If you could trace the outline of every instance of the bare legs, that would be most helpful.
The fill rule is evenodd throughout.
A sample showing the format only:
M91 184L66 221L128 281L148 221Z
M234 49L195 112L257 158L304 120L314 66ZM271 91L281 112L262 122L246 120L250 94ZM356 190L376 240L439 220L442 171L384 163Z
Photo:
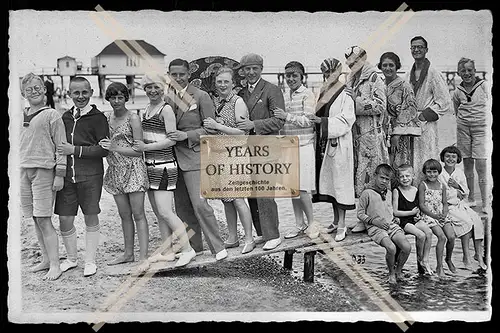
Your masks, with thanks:
M239 215L244 230L245 236L245 243L249 243L253 242L252 229L252 219L250 209L249 207L243 198L239 198L234 200L231 202L223 202L225 211L226 218L228 229L228 236L227 243L235 243L238 241L237 230L237 219Z
M50 265L48 254L46 249L42 232L37 222L37 218L33 217L37 239L41 250L42 257L42 261L37 265L31 268L30 271L35 272L41 271L42 270L49 269Z
M445 260L451 272L454 274L456 273L456 268L454 265L452 261L452 254L454 247L455 239L456 237L455 232L451 224L450 223L446 223L443 227L442 229L445 235L447 240L446 243L446 256Z
M475 188L474 179L474 165L478 174L478 180L482 201L482 206L487 207L489 203L488 195L487 180L487 159L483 159L463 158L464 168L464 172L466 176L467 181L467 185L469 189L469 194L468 201L474 201L474 193L475 195L474 186Z
M172 211L173 191L167 191L159 190L157 191L148 191L148 196L154 212L157 217L164 248L168 251L172 252L172 231L179 240L182 252L187 252L192 249L189 243L189 239L187 235L185 226L181 219Z
M148 227L144 211L144 192L133 192L135 193L115 195L114 198L117 205L122 224L123 235L124 235L125 250L123 255L108 263L108 265L114 265L126 262L134 261L134 236L135 232L134 221L137 228L140 250L139 260L142 262L147 258L149 236L148 231Z
M472 234L472 229L471 231L464 235L460 237L462 246L463 254L463 263L466 269L470 269L471 267L471 258L470 254L469 247L470 238Z
M431 228L432 232L437 236L438 240L437 244L436 245L436 261L437 259L436 274L440 277L444 277L443 262L443 257L444 247L447 239L445 234L440 226L435 226Z
M42 262L31 270L33 271L38 271L42 269L46 269L48 264L49 271L42 279L53 280L58 279L62 272L60 268L59 257L59 247L58 236L52 224L51 217L34 217L37 237L42 250Z
M393 284L397 283L397 278L402 279L402 268L406 262L411 251L411 246L405 237L404 233L399 232L391 238L386 237L381 241L380 245L386 249L386 261L389 271L389 283ZM401 249L400 253L397 259L397 265L395 268L396 258L396 247Z
M395 275L398 280L402 279L403 275L402 274L402 269L408 258L411 252L411 246L409 242L408 242L404 233L400 232L395 234L392 239L395 245L401 250L397 259L395 258L396 262L397 262L395 270Z
M234 201L232 202L223 202L223 203L226 219L228 230L228 237L226 241L228 243L232 244L237 242L238 241L237 230L237 212L236 208L233 203Z
M312 224L314 220L313 208L312 204L311 195L305 191L300 191L300 197L292 199L292 204L296 221L296 226L301 230L305 225L303 215L305 213L307 219L308 225Z
M433 232L432 231L425 222L421 221L420 221L415 224L417 228L424 232L425 236L425 240L422 253L422 258L424 267L427 271L429 274L433 274L433 272L430 266L429 258L432 242L432 236Z
M409 234L411 234L415 236L416 247L417 259L420 265L425 268L426 267L424 257L424 248L426 240L426 234L415 225L411 224L412 223L407 223L404 228L404 231Z
M253 225L250 209L248 205L246 203L244 199L241 198L233 200L233 204L239 216L244 229L245 235L245 243L252 243L253 241L252 230L252 223Z
M480 192L481 193L482 203L483 210L488 207L489 203L488 193L487 178L487 166L486 159L476 159L475 162L476 170L478 174L478 180Z

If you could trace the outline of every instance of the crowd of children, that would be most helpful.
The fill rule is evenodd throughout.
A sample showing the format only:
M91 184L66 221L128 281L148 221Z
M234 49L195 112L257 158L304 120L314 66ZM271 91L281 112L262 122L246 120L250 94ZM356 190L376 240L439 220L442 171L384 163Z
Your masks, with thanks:
M404 234L415 235L418 271L422 273L444 277L443 260L444 247L446 247L445 261L451 273L456 274L456 268L452 261L452 254L456 237L461 239L463 251L463 263L466 269L471 267L471 258L469 252L469 242L473 236L475 253L474 259L478 261L481 270L487 270L483 258L483 250L484 226L478 214L469 207L465 201L469 192L464 174L456 165L461 159L461 153L454 145L443 149L440 155L444 168L439 161L432 159L427 160L422 167L423 179L417 188L411 184L415 176L413 168L407 164L400 165L396 171L398 183L391 193L390 184L395 171L387 164L380 164L375 171L373 185L364 189L360 197L356 216L365 224L369 237L376 243L386 249L386 261L389 271L389 283L396 283L402 276L402 269L412 249ZM435 271L430 268L429 259L433 233L437 237L436 252L437 265Z

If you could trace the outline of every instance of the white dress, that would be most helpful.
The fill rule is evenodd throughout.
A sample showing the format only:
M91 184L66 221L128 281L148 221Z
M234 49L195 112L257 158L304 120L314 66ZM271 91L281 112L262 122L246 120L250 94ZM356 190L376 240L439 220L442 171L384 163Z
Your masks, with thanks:
M305 191L312 194L315 190L315 172L314 123L309 120L306 116L307 113L314 114L315 104L315 96L312 91L301 85L295 92L290 93L286 92L284 95L285 107L287 113L287 117L284 126L279 133L281 135L297 135L299 139L299 147L300 183L299 187L301 191Z
M444 168L438 178L441 183L446 187L447 193L447 199L449 210L448 217L451 221L457 237L460 237L470 231L474 226L474 239L484 239L484 227L479 215L468 206L465 201L458 198L458 190L452 187L448 186L448 181L451 177L459 184L462 189L461 193L464 195L464 199L468 197L469 192L465 175L462 170L457 168L450 174Z

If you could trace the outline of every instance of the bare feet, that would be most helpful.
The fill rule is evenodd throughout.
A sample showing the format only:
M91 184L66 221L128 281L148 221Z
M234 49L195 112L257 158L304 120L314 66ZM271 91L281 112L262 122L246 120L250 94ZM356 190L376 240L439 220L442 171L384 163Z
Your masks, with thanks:
M479 259L478 263L481 269L485 270L486 272L487 268L487 267L482 258L480 258L480 261Z
M452 274L456 274L457 271L456 268L452 262L451 258L447 259L445 259L445 261L448 266L448 267Z
M125 254L107 263L107 265L111 266L114 265L130 262L133 262L134 260L134 256L132 255L125 255Z
M50 267L50 262L48 261L42 260L39 264L35 266L30 268L30 271L33 272L37 272L43 270L49 269Z
M397 281L396 276L394 273L393 275L389 275L389 281L388 279L389 284L393 285L397 284Z
M435 274L431 267L430 268L430 264L428 262L424 262L423 265L425 272L425 274L431 275L431 276Z
M42 278L45 280L54 280L58 279L61 275L62 273L59 263L56 263L58 264L50 267L48 273Z
M442 266L438 266L437 268L436 266L436 275L440 278L446 277L445 276L444 270Z
M146 259L142 260L140 260L135 268L134 274L141 274L145 272L149 269L150 265L149 261Z
M175 261L176 258L174 253L168 253L164 255L160 253L157 254L152 256L148 258L149 263L153 263L161 261Z
M469 260L466 258L463 259L463 264L465 268L465 269L470 270L472 269L472 266L470 260Z
M395 274L397 281L404 281L404 274L401 272L395 272Z

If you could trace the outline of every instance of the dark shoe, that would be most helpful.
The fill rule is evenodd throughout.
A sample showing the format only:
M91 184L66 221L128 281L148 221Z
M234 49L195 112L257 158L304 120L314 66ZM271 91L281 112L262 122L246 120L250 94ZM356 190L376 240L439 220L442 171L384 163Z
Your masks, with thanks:
M331 224L326 228L326 232L329 234L330 234L337 230L338 226L332 223L333 224Z
M265 243L265 242L262 236L258 236L254 238L254 241L256 245L260 244Z
M230 248L234 248L239 247L239 240L235 241L237 242L231 243L224 242L224 246L226 249Z

